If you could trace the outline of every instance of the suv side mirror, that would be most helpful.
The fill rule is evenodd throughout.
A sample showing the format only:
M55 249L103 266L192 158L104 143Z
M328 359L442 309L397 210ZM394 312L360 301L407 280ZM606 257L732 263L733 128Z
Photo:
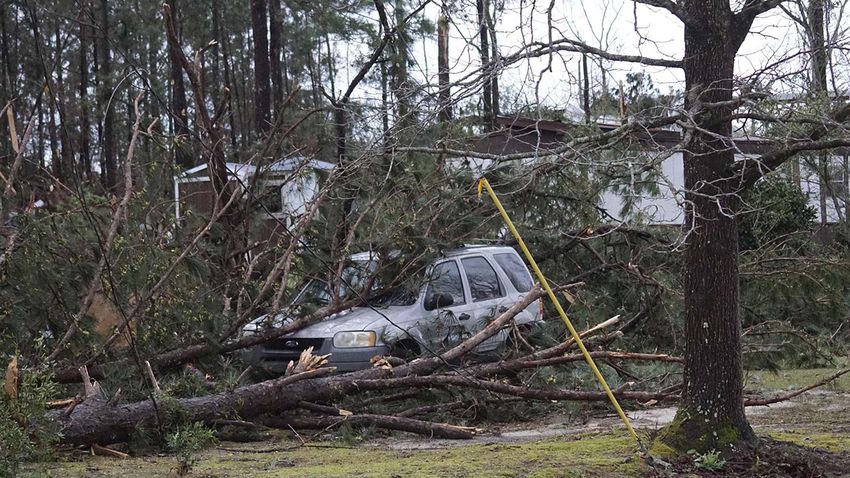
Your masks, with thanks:
M445 294L437 293L428 298L425 304L425 310L432 310L447 307L452 305L454 301L452 296Z

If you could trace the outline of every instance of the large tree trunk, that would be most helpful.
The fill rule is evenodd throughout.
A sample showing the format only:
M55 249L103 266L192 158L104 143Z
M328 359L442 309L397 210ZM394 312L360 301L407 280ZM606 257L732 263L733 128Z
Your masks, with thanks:
M251 12L254 52L254 102L255 114L254 123L256 132L261 134L268 130L270 122L270 83L269 60L269 49L267 19L267 6L265 0L251 0Z
M221 12L222 6L220 0L213 0L212 5L213 33L219 44L220 58L218 62L223 66L223 70L224 86L232 92L227 97L227 107L228 111L227 116L230 126L229 131L229 135L232 151L237 149L236 137L237 133L237 125L235 121L236 114L233 107L233 96L238 105L239 99L239 90L233 86L232 79L231 62L228 35L224 34L221 24L222 19Z
M81 176L85 179L90 179L92 175L92 168L90 152L90 132L88 95L89 79L88 74L89 64L88 60L89 36L89 28L84 20L79 26L80 55L79 74L80 125L79 148L80 160L82 169ZM85 19L89 19L88 6L88 0L81 1L81 18Z
M173 160L176 166L185 169L195 166L195 161L192 155L190 146L191 142L189 127L187 98L182 68L173 50L169 48L169 53L171 84L171 115L174 135ZM180 33L181 17L180 8L175 0L171 1L177 25L178 36Z
M489 9L487 0L476 0L477 12L477 17L479 25L480 57L481 66L483 74L482 107L482 118L485 128L489 130L493 128L494 122L494 118L492 100L492 82L485 69L489 66L490 60L489 33L486 18L488 7Z
M0 6L0 70L3 70L0 74L2 90L0 90L0 103L5 105L8 100L13 89L12 81L13 81L12 75L11 60L9 52L9 35L7 29L7 18L11 18L11 5L4 3Z
M283 77L281 59L283 24L281 9L280 0L269 0L270 34L269 52L274 115L276 119L285 100L283 82Z
M438 21L438 115L440 123L445 127L452 117L451 104L449 56L449 25L446 5L444 5L441 11Z
M105 188L110 191L114 191L118 181L117 172L117 160L115 147L114 122L114 104L110 103L112 92L111 63L111 50L109 42L109 5L107 0L100 0L100 25L101 33L99 37L100 43L98 51L100 55L100 62L99 67L100 105L106 109L103 113L102 154L101 165L102 163L101 179Z
M729 178L734 161L734 151L728 141L732 131L730 107L712 109L710 113L701 110L700 103L731 101L735 55L748 27L742 34L726 0L713 0L706 2L687 2L685 7L691 20L685 27L684 69L686 82L685 108L697 110L693 135L684 155L684 171L686 192L685 311L685 329L686 349L682 399L674 422L665 430L662 440L681 450L695 449L702 451L752 439L753 433L745 416L743 402L743 373L741 349L741 325L738 313L739 283L738 258L738 233L735 214L739 208L736 182Z
M398 134L412 123L411 112L411 91L408 79L409 43L409 37L404 20L406 14L404 0L396 0L394 13L397 31L394 41L392 69L393 77L393 88L396 99L396 111L397 117L395 127Z
M808 20L807 31L809 47L812 53L811 64L811 73L810 94L817 100L827 92L827 50L825 46L824 21L824 0L809 0L806 17ZM831 195L830 186L830 172L827 155L820 152L817 157L817 166L819 173L819 213L821 226L826 227L828 220L827 198ZM799 159L793 159L798 163Z
M497 63L499 59L498 45L494 20L490 10L491 4L489 0L485 0L485 6L484 17L490 41L490 59L493 63ZM491 110L495 124L495 119L500 113L500 97L498 79L498 70L494 68L490 77L491 93L492 97L491 104Z

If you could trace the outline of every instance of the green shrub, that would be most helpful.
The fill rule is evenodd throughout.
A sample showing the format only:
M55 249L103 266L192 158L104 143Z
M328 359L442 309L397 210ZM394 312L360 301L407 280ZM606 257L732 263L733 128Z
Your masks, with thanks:
M725 466L726 461L717 450L713 449L703 454L701 454L693 450L689 450L689 454L693 457L696 466L701 469L709 471L719 471Z
M51 379L51 372L45 368L23 368L20 375L22 378L17 388L18 394L15 399L0 390L0 477L16 476L21 463L48 457L52 450L52 445L57 441L57 436L45 427L45 416L47 409L47 401L55 397L57 386Z
M743 212L739 217L739 241L741 250L757 249L776 241L785 241L792 247L807 239L816 219L816 211L809 203L806 194L796 185L779 176L771 176L758 184L743 196L744 203ZM793 235L802 232L801 237L789 242Z
M198 461L196 453L211 446L215 445L217 441L212 430L206 427L201 422L195 422L187 425L177 426L174 431L166 435L166 445L169 450L177 455L177 460L178 464L177 471L178 476L186 476Z

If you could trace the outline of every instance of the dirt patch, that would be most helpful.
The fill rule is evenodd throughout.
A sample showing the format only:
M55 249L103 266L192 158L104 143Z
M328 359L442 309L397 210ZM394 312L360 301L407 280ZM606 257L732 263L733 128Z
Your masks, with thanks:
M850 455L846 452L834 452L801 446L793 443L762 438L758 446L740 449L733 453L722 457L722 466L717 470L706 469L690 456L673 461L670 468L657 470L653 476L662 477L685 475L709 477L796 478L845 477L850 469Z

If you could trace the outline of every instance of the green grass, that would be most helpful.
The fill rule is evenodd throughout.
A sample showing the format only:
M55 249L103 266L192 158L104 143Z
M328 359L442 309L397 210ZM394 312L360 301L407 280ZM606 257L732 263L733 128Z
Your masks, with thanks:
M812 369L782 370L776 373L756 370L746 372L746 389L756 391L798 389L817 382L837 372L839 368L820 368ZM835 381L820 388L824 390L845 392L850 390L850 373L844 375Z
M792 430L788 431L774 431L767 434L777 440L787 441L804 446L818 448L836 452L850 452L850 437L846 434L837 434L833 432L817 433L809 433L797 430Z
M649 469L637 455L634 443L625 434L599 434L521 443L507 443L472 445L426 450L392 450L367 446L348 448L329 447L325 444L274 453L243 453L212 449L201 453L199 463L190 476L247 477L436 477L623 477L640 476ZM144 478L174 476L175 458L155 456L120 460L89 456L86 461L31 465L23 476L76 476L109 477L129 476ZM246 449L265 447L269 444L241 444L232 446Z
M258 453L247 450L275 447L285 448L297 444L289 440L246 444L221 445L248 451L236 452L215 448L198 453L199 462L190 475L196 477L234 477L243 478L266 477L486 477L630 477L645 476L649 470L636 453L634 444L625 433L588 434L517 443L474 444L455 442L449 446L432 449L393 450L380 445L393 438L384 438L353 447L341 446L339 441L322 442L288 451ZM846 420L850 405L832 395L813 395L789 408L777 407L767 414L750 417L759 434L812 447L850 452L850 432ZM175 476L176 460L174 456L152 455L121 460L99 457L83 456L60 453L56 462L27 465L23 477L121 477L146 478ZM747 372L747 389L771 395L783 390L796 389L818 381L838 369L820 369ZM850 376L845 376L823 390L850 391ZM428 446L430 441L405 438L407 443Z

